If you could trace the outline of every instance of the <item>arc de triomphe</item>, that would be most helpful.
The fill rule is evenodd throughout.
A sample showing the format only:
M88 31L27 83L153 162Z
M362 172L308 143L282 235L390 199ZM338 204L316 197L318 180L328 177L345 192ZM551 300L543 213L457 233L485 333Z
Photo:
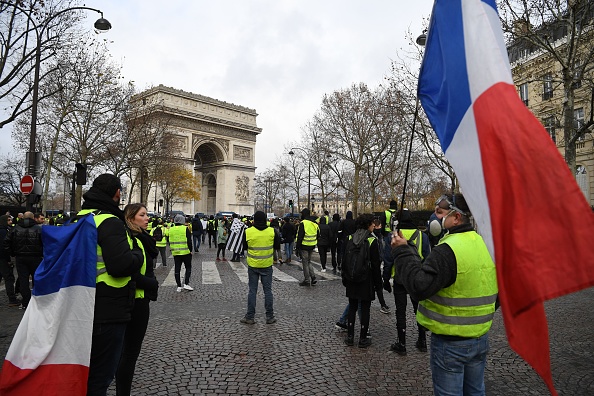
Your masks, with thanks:
M168 132L180 140L181 156L202 182L201 200L174 205L173 210L183 210L187 215L202 212L210 215L220 211L230 211L250 215L254 213L253 182L255 174L255 147L257 135L261 132L256 123L256 110L185 91L159 85L134 96L133 101L142 100L143 104L155 104L168 119ZM155 192L149 193L147 205L149 209L153 207Z

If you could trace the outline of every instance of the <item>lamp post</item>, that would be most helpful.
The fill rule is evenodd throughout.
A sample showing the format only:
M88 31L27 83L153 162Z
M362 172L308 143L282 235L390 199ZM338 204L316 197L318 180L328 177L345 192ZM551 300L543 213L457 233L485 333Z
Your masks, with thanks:
M304 152L306 157L308 160L308 199L307 206L308 210L311 210L311 159L308 155L307 151L305 149L301 148L291 148L291 149L288 154L290 155L294 155L296 153L292 150L300 150Z
M103 14L100 10L84 6L71 7L59 11L54 14L47 17L38 25L31 15L35 10L27 10L19 6L12 2L0 1L0 4L8 5L22 12L27 18L35 30L36 38L35 62L33 86L32 92L30 137L27 170L27 174L36 178L38 153L36 152L37 114L38 101L41 59L41 52L42 36L51 21L60 15L70 11L81 10L87 10L94 11L102 15L96 22L95 21L94 28L102 32L111 29L111 24L107 20L103 18ZM28 199L27 204L27 210L32 210L32 201Z

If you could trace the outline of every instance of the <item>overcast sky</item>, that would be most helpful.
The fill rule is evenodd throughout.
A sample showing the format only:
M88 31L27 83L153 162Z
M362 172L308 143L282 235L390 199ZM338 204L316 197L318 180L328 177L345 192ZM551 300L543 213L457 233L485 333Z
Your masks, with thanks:
M110 50L116 61L122 64L125 81L133 80L139 90L160 84L255 109L258 114L257 125L264 130L257 138L256 163L258 173L271 166L276 153L281 153L285 142L299 139L301 129L319 107L323 95L359 82L364 82L373 87L378 85L389 70L391 59L395 59L400 48L408 46L404 37L407 30L422 33L422 22L431 12L432 0L369 0L365 1L343 0L215 0L168 0L86 0L85 6L101 9L113 28L101 36L111 41ZM9 127L0 130L0 141L7 142ZM95 14L89 13L89 26L98 18ZM2 151L6 152L8 146L2 143Z

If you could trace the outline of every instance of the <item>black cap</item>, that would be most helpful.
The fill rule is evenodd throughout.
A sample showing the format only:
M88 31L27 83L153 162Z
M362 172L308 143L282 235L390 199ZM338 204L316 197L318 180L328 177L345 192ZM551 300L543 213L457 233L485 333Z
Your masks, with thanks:
M257 211L257 213L256 211L253 217L254 221L254 222L263 223L267 222L266 221L266 215L265 213L261 211Z
M111 199L115 194L118 189L121 189L121 184L120 179L116 176L112 174L100 174L93 182L92 187L101 191L108 195Z

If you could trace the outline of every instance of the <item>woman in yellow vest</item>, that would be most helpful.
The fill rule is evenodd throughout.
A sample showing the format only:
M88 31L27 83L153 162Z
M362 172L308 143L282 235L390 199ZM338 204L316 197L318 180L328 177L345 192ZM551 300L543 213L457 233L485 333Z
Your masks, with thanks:
M122 352L116 375L116 390L118 396L130 395L132 381L136 362L138 358L146 331L150 314L149 301L156 301L159 284L154 275L152 261L158 254L154 240L146 231L149 219L145 205L140 203L126 205L124 212L125 222L131 236L130 241L130 248L137 246L143 251L144 261L139 272L132 276L132 280L136 283L135 301L131 319L126 328Z
M435 395L485 394L484 375L487 354L489 349L488 334L495 311L498 291L495 266L481 236L475 232L470 222L471 212L461 193L442 197L437 206L448 213L442 218L442 226L448 231L422 263L417 250L409 245L401 232L393 236L391 244L397 273L411 297L418 301L417 322L431 331L430 362Z

